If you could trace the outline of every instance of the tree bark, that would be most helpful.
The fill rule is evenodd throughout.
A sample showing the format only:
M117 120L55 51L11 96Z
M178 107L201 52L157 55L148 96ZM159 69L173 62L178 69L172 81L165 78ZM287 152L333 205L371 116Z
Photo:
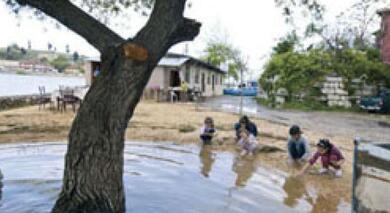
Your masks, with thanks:
M125 194L123 184L123 155L125 130L146 85L159 60L163 57L171 46L179 42L192 40L199 34L200 26L198 22L183 17L186 0L157 0L155 4L149 21L134 38L126 41L103 25L74 6L67 0L16 0L22 5L28 5L36 8L58 20L66 26L82 36L100 51L102 62L101 73L88 92L72 125L68 140L68 149L65 158L65 167L62 190L52 210L56 213L79 212L125 212ZM63 6L67 11L61 11Z

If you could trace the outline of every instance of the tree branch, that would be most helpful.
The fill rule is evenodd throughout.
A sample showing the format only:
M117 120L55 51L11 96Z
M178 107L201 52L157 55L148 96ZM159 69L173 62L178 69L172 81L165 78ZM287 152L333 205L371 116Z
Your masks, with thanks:
M115 46L125 41L124 39L94 18L88 14L78 7L73 4L68 0L16 0L19 4L24 6L27 5L31 7L35 8L41 11L47 15L52 17L85 39L102 53L110 46Z
M134 38L133 42L140 44L148 50L150 57L155 57L157 60L165 54L171 46L180 42L193 40L199 33L201 25L200 23L183 17L183 13L185 8L186 0L156 0L151 16L146 24L138 33Z
M172 45L185 41L190 41L194 39L199 33L201 25L200 23L192 19L184 18L175 32L171 37L172 37L171 40Z

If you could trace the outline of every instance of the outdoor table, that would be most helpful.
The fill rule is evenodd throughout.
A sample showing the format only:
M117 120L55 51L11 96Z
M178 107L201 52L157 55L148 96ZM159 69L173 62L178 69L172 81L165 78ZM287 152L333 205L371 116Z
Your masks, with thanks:
M67 88L65 89L73 90L73 95L79 99L79 100L83 100L85 96L88 91L89 87L85 87L81 88L75 87L77 88ZM58 102L57 101L59 97L60 99L60 90L54 90L51 94L51 101L54 105L55 108L59 107L57 106Z

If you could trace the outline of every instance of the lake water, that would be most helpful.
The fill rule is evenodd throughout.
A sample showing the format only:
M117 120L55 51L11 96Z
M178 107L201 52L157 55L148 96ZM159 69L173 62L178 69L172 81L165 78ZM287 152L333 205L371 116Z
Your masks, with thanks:
M0 73L0 96L24 95L33 94L39 94L38 86L45 86L47 92L51 92L56 89L58 89L60 85L69 86L81 86L85 85L85 79L82 77L68 77L46 76L22 75Z
M124 156L125 161L124 176L127 212L224 212L314 212L350 212L349 206L338 199L337 195L323 196L318 196L316 188L309 188L299 180L288 178L288 175L271 167L267 167L257 160L239 158L234 151L219 151L208 148L201 148L195 145L178 145L171 143L153 143L127 142L125 147ZM63 161L66 148L66 143L39 143L34 144L0 145L0 167L4 175L3 186L0 191L0 213L42 213L50 211L61 188L63 171Z

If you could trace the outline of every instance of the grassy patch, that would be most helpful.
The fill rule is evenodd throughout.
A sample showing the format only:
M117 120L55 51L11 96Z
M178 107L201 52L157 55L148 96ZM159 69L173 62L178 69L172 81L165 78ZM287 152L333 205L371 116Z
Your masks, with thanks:
M258 104L269 107L272 107L273 103L272 99L271 98L267 99L257 97L257 98L254 99L256 100Z
M361 112L360 108L357 106L353 106L350 108L345 108L340 106L336 106L332 107L328 106L323 103L317 101L309 100L306 100L302 101L291 101L287 102L280 106L281 109L287 109L303 111L321 111L342 112ZM271 101L273 100L269 99L256 98L256 101L261 105L269 107L273 107L276 105Z
M21 75L26 75L27 73L25 71L21 70L17 70L16 73L16 74Z
M3 131L0 131L0 135L9 134L14 134L33 133L60 133L64 131L68 131L70 127L66 126L46 126L41 127L27 126L18 126L11 129Z
M194 126L186 124L187 125L183 125L178 128L180 129L178 129L180 133L187 133L195 131L196 129Z

